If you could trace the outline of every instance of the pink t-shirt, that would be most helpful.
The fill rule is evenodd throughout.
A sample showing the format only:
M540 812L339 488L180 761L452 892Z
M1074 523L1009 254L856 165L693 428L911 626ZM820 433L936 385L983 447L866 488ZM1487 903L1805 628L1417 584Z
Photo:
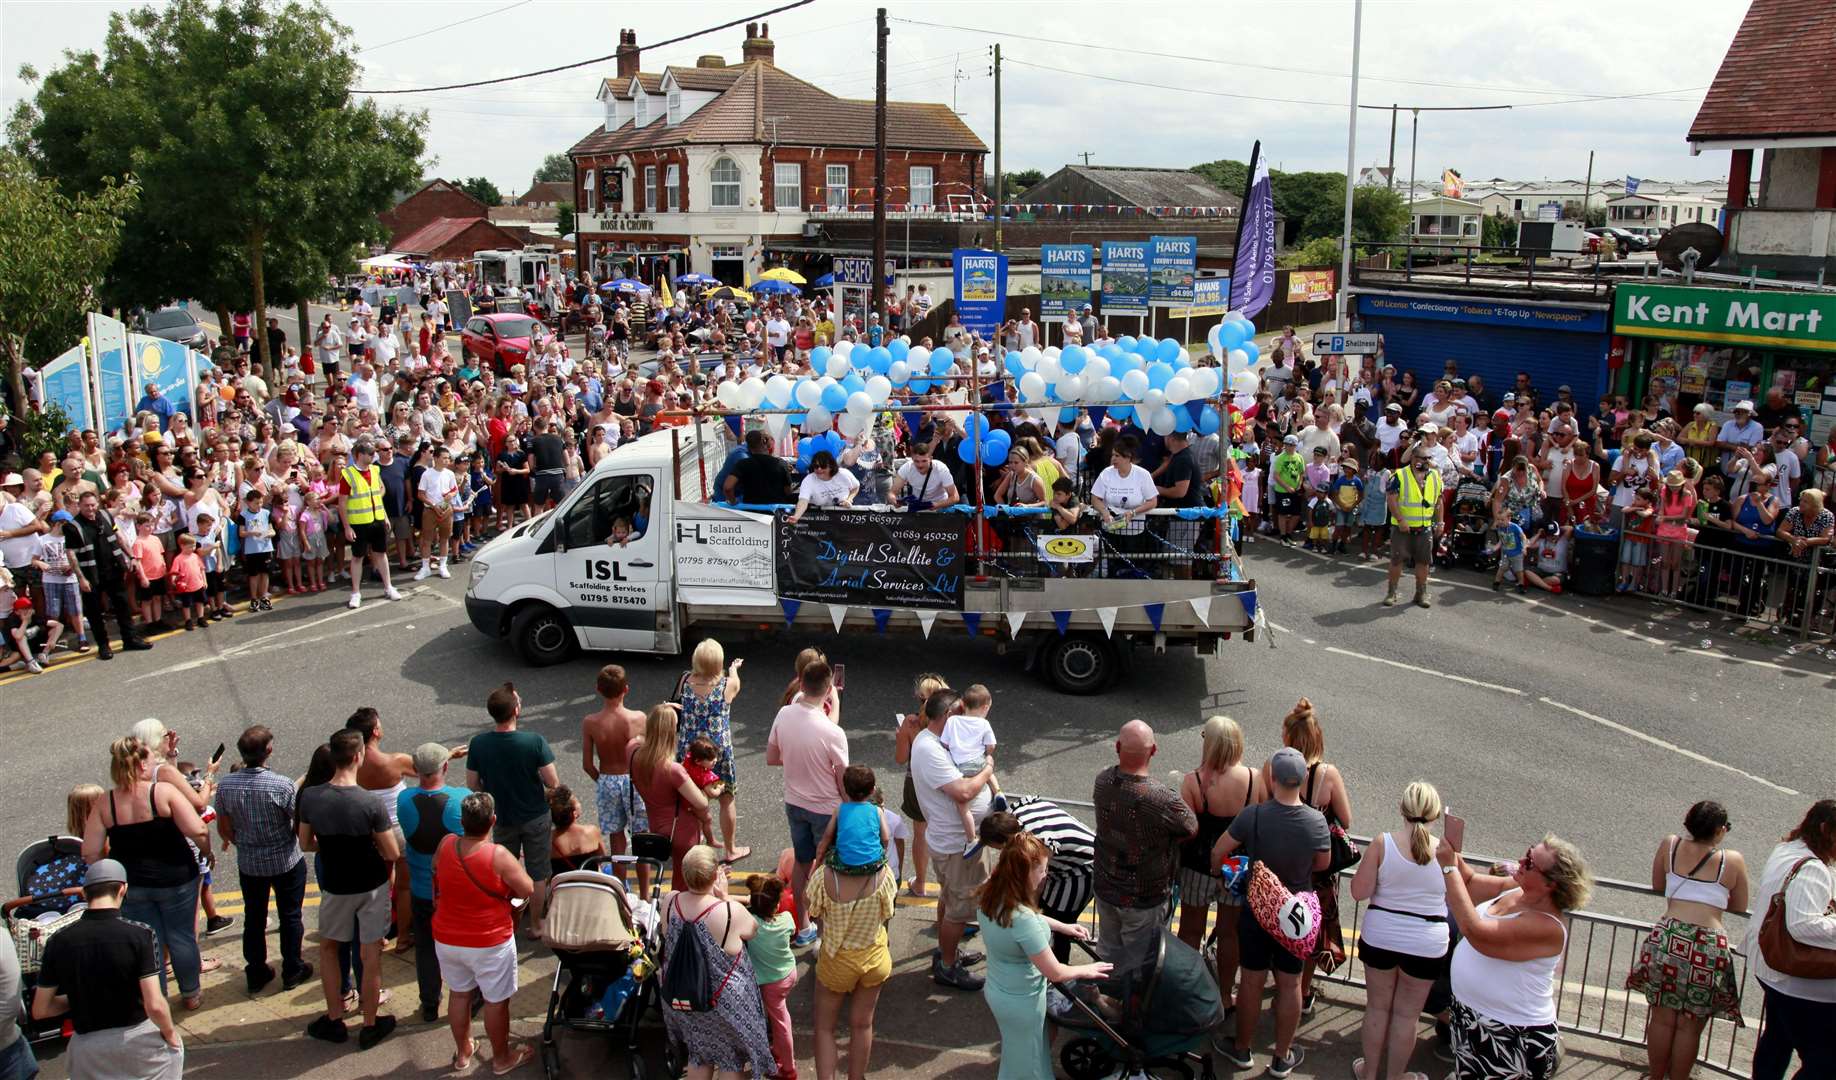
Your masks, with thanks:
M849 753L845 732L819 709L803 705L801 698L780 709L772 724L768 738L768 757L775 756L782 762L785 802L817 814L833 814L840 805L840 776L849 764Z

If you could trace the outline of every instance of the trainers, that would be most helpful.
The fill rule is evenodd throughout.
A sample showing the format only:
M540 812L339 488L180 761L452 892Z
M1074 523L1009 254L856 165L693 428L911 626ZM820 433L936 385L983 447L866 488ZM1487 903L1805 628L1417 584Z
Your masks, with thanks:
M396 1018L392 1015L379 1015L374 1025L363 1026L360 1030L359 1043L361 1051L371 1049L389 1036L396 1027ZM1299 1051L1295 1050L1292 1055L1297 1062L1299 1058Z
M313 965L309 963L302 963L300 970L290 975L283 973L282 980L282 990L290 990L312 979L315 973Z
M362 601L361 593L355 591L351 593L346 606L351 609L356 609L360 608Z
M431 575L432 571L430 564L423 562L413 577L413 580L417 582L425 580Z
M348 1029L344 1020L331 1018L327 1015L323 1015L308 1025L306 1032L309 1037L332 1043L342 1044L348 1041Z
M403 599L403 595L393 586L385 587L384 594L389 601L399 601Z
M1415 594L1413 602L1415 606L1426 609L1432 607L1432 602L1427 592L1423 589Z
M1249 1050L1237 1048L1233 1038L1217 1034L1212 1039L1213 1053L1230 1068L1239 1070L1253 1068L1254 1060Z
M1390 607L1395 606L1398 602L1398 593L1393 589L1386 594L1381 606Z
M439 563L436 572L439 577L443 579L450 579L452 576L448 567L448 560L442 559Z
M236 922L235 917L219 915L208 918L206 924L206 937L215 936L231 928Z
M1303 1016L1310 1016L1314 1013L1316 1001L1316 994L1311 992L1303 996L1301 1012Z
M820 940L820 932L817 926L811 924L803 931L796 934L791 940L791 946L798 949L812 946Z
M420 1008L420 1014L421 1018L424 1023L432 1023L438 1020L440 1006L436 1003L423 1003Z
M981 952L958 948L958 966L969 967L982 963L986 957ZM940 970L942 966L940 949L934 948L931 954L931 961L933 972Z
M37 659L28 657L25 662L26 670L34 674L42 674L44 671L44 667Z
M933 966L932 977L936 984L966 991L976 991L981 990L985 982L984 978L968 971L959 959L959 964L946 969L939 964Z
M1268 1071L1268 1075L1273 1077L1284 1078L1292 1074L1304 1058L1304 1051L1298 1047L1291 1047L1289 1053L1284 1057L1272 1059Z

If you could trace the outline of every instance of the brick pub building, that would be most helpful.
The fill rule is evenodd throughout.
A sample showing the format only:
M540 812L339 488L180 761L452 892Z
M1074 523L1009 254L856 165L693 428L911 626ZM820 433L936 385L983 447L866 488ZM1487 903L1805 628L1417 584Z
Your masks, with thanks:
M874 103L837 97L776 67L767 23L748 25L740 64L730 66L719 56L703 56L694 67L667 67L660 73L641 72L635 32L621 29L615 76L603 81L598 95L606 119L567 151L573 162L578 264L599 278L629 274L649 282L694 271L738 285L779 263L808 268L812 278L827 270L826 261L806 257L822 222L871 216L874 184ZM983 170L987 147L945 104L888 102L886 193L890 220L980 216L986 212Z

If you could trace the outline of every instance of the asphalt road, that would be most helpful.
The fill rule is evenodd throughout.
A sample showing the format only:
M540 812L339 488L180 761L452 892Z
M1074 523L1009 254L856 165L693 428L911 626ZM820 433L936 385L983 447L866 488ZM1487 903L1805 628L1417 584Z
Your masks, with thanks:
M812 640L849 667L843 715L855 759L881 770L888 790L898 790L891 731L918 671L942 671L956 687L982 681L993 690L1000 776L1006 789L1086 800L1121 722L1141 716L1157 729L1162 770L1194 766L1203 718L1222 711L1244 725L1253 761L1278 747L1280 719L1301 694L1312 698L1324 722L1328 755L1347 775L1359 833L1393 826L1395 797L1410 779L1428 778L1469 822L1469 851L1512 856L1550 830L1577 840L1600 875L1643 880L1656 839L1678 828L1689 803L1709 796L1725 802L1753 866L1814 798L1830 795L1836 755L1827 696L1836 680L1830 656L1743 641L1692 612L1667 615L1638 601L1500 597L1474 578L1440 587L1435 609L1381 608L1378 570L1259 543L1247 556L1275 633L1225 644L1217 657L1138 655L1125 683L1102 697L1064 697L1022 670L1022 661L938 624L931 639L767 636L727 643L729 657L745 657L745 687L734 709L742 842L774 853L787 842L776 771L763 765L764 741L795 652ZM59 827L69 785L106 779L106 744L141 717L156 716L182 735L181 754L197 761L256 720L277 730L276 768L298 775L314 747L361 704L381 710L387 749L407 751L428 738L455 744L487 726L483 699L497 684L513 679L527 704L523 723L554 743L565 782L587 790L579 762L578 720L595 705L593 674L610 657L586 656L552 669L530 669L465 621L462 564L451 581L428 580L394 605L374 598L353 613L337 589L161 641L152 652L56 665L49 674L0 682L14 755L0 837L12 850ZM624 656L638 706L666 697L684 664L679 658ZM1620 914L1653 914L1641 898Z

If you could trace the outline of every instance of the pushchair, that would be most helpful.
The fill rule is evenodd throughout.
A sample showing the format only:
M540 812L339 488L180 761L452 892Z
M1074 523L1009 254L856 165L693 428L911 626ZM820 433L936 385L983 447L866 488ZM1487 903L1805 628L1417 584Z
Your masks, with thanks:
M1116 972L1100 984L1102 999L1096 997L1097 984L1082 986L1072 983L1057 987L1064 1004L1047 1010L1054 1022L1074 1035L1060 1050L1060 1063L1072 1080L1098 1080L1120 1070L1123 1076L1154 1075L1214 1080L1215 1072L1206 1046L1209 1034L1225 1017L1213 970L1203 955L1162 926L1158 944L1146 962L1124 972ZM1073 943L1094 957L1095 953L1083 941Z
M1469 479L1461 482L1454 491L1443 561L1449 565L1464 565L1476 570L1488 571L1496 567L1496 556L1486 551L1493 527L1489 488L1481 481Z
M19 957L24 1005L20 1013L22 1034L34 1043L70 1034L64 1016L44 1020L28 1019L45 948L54 935L80 917L84 907L81 888L84 872L80 838L72 836L51 836L27 845L16 858L16 886L19 896L3 906L7 930Z
M670 839L642 833L633 838L633 855L594 859L583 869L556 874L552 879L540 935L558 960L539 1044L546 1077L553 1080L561 1073L560 1051L555 1034L557 1028L610 1034L623 1040L631 1080L644 1080L646 1072L638 1047L639 1026L648 1009L657 1005L655 971L661 951L662 935L656 902L670 849ZM632 900L623 881L612 875L613 865L621 863L647 867L653 883L649 897ZM665 1060L670 1076L680 1073L675 1062Z

